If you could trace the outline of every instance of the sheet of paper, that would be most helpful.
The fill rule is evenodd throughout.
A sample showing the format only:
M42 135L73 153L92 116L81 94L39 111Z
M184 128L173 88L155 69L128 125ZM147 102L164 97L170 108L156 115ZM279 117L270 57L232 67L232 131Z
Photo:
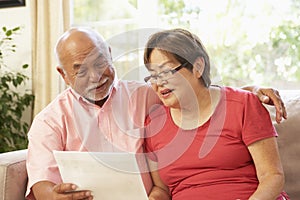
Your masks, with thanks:
M58 165L63 181L73 183L77 185L79 190L83 189L87 189L92 191L95 200L118 200L122 199L139 200L148 200L147 194L151 188L149 184L144 187L145 179L141 175L137 160L134 154L126 153L90 152L59 151L53 151L54 155Z

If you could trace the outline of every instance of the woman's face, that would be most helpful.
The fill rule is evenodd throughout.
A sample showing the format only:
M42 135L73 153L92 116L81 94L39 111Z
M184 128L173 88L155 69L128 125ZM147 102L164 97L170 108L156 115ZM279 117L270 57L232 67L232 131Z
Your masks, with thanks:
M148 70L151 75L150 84L151 82L152 87L159 97L164 104L166 106L174 108L180 108L183 103L185 103L198 86L199 82L198 78L191 72L185 68L180 68L181 63L172 56L161 51L155 48L150 55L150 60L151 62L148 67ZM173 70L178 69L180 70Z

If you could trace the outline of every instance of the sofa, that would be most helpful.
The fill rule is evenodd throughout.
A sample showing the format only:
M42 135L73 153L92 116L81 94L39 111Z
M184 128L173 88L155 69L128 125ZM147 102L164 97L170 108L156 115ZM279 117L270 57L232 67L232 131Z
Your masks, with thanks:
M292 200L300 200L300 90L295 91L279 91L285 103L288 114L288 119L278 124L275 123L275 111L274 107L266 106L269 111L275 127L279 135L278 140L279 149L284 170L286 182L285 185L285 191L288 193ZM27 178L26 166L25 163L27 150L19 150L0 154L0 200L24 200L24 196L26 188Z
M285 190L289 195L292 200L300 200L300 90L292 91L280 91L281 96L285 103L288 115L288 119L284 121L279 124L276 124L275 119L275 111L274 107L266 106L269 111L274 125L278 133L278 141L279 151L285 175Z

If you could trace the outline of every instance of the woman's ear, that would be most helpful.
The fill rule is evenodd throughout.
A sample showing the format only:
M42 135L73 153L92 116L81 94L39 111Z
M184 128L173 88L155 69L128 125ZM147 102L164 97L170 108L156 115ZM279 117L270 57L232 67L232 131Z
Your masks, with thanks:
M196 58L196 59L193 65L193 72L196 77L199 78L202 76L205 66L205 62L203 57L200 57Z

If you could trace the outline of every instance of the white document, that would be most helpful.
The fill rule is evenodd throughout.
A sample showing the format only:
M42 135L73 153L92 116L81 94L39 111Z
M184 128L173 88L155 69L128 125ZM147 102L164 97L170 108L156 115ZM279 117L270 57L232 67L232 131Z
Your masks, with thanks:
M136 200L148 200L147 194L151 190L152 182L150 184L151 179L149 174L144 172L142 177L139 166L135 154L126 153L106 152L91 152L57 151L53 151L54 155L58 165L64 183L73 183L77 185L79 190L85 190L83 189L91 190L95 200L121 200L125 199ZM149 177L145 177L145 173Z

